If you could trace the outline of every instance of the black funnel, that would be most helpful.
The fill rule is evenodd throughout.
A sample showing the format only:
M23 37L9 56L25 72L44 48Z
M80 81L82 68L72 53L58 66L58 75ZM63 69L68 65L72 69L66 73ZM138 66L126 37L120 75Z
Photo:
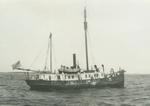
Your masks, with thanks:
M76 54L73 54L73 68L76 68Z

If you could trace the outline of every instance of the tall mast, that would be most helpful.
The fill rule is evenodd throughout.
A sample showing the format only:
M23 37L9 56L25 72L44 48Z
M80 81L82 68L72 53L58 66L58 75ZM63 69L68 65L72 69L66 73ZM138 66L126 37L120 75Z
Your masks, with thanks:
M86 14L86 6L84 9L84 23L85 37L85 45L86 59L86 69L89 70L88 56L88 50L87 37L87 27Z
M49 37L50 41L50 70L52 73L52 34L51 32Z

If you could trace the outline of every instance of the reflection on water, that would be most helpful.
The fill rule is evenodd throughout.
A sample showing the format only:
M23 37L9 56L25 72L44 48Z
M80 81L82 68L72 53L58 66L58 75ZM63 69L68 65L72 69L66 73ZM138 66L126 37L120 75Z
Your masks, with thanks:
M24 74L16 73L1 73L0 76L0 105L5 106L142 106L150 106L150 75L126 75L125 84L126 87L121 89L115 88L95 89L88 89L69 91L47 92L31 91L22 78Z

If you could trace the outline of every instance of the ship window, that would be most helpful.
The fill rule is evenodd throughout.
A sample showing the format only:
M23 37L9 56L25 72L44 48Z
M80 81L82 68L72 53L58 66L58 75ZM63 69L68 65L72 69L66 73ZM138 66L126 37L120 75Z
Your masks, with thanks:
M58 74L57 79L60 79L60 76Z
M85 78L87 78L87 74L86 73Z
M94 74L94 77L98 77L98 74Z
M90 73L89 76L90 78Z
M74 75L72 75L72 80L74 77Z
M70 79L70 76L68 76L68 79Z
M51 80L51 76L49 76L49 80Z
M36 80L39 79L39 75L36 75Z

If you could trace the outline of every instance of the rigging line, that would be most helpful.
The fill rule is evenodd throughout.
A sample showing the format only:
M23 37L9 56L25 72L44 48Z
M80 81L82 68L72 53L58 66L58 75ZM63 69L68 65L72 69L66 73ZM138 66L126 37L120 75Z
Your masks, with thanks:
M40 56L41 52L42 54L43 46L39 51L38 53L29 67L30 68L31 68Z
M53 55L52 59L54 59L55 64L57 64L56 54L54 46L54 42L52 48ZM55 58L53 58L53 57L54 57Z
M45 62L44 66L44 70L48 69L48 64L47 66L48 60L48 58L49 54L48 56L49 52L50 46L49 48L50 44L49 39L48 40L48 47L46 53Z
M92 50L93 46L92 48L92 43L89 31L88 29L87 34L88 32L89 41L89 45L91 50L90 51L92 61L95 65L95 59L93 53L93 48ZM90 28L89 27L89 29L90 29Z

